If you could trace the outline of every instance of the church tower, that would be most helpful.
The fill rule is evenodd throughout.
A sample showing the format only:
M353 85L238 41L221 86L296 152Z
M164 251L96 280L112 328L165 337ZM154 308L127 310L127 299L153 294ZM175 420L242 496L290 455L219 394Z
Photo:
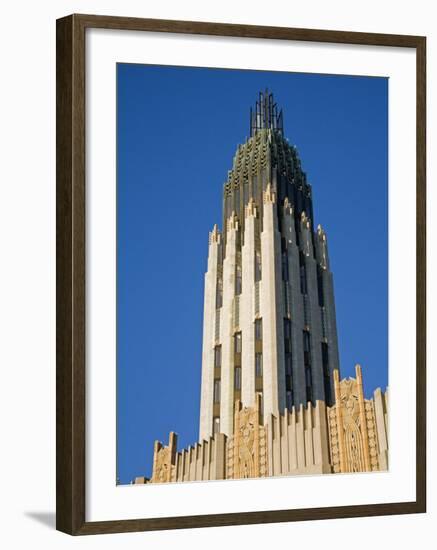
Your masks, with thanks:
M320 225L314 230L312 190L304 172L296 149L284 136L283 113L279 111L272 94L267 91L260 93L254 109L250 113L250 136L244 144L238 146L223 192L223 220L222 231L215 225L209 237L208 266L205 279L201 400L199 442L218 433L233 435L236 401L247 407L253 407L259 398L261 419L271 414L276 416L292 409L322 401L329 405L334 403L334 370L339 369L339 363L333 281L330 269L326 234Z

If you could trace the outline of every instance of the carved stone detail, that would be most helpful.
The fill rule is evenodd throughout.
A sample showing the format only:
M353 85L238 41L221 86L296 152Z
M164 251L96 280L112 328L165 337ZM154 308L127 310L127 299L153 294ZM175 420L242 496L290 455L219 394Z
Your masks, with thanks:
M235 402L235 411L234 434L232 438L228 441L228 454L227 477L235 479L244 478L265 477L268 471L267 464L267 455L265 427L261 426L259 396L258 396L254 407L242 407L240 401Z
M378 449L375 426L375 416L372 402L364 399L361 372L361 367L356 365L356 379L350 378L339 381L338 371L334 371L335 405L329 409L329 435L332 465L334 472L358 472L378 470Z
M157 483L265 477L275 475L357 472L387 470L388 466L387 454L388 450L385 412L387 407L387 395L376 391L373 398L364 400L361 367L356 365L356 378L340 380L338 370L334 371L335 404L329 408L322 402L317 402L316 407L309 404L307 408L285 410L283 415L261 418L261 395L257 394L254 406L244 407L238 399L234 404L233 434L229 436L219 433L177 453L177 435L171 431L168 446L156 441L155 445L152 476L150 480L143 476L135 477L135 483Z
M158 441L155 442L152 477L150 481L152 483L161 483L170 482L175 480L175 459L177 444L177 437L174 432L170 432L169 439L169 446L164 446Z
M272 187L270 183L268 183L266 189L264 193L264 203L267 204L272 203L270 204L275 204L276 202L276 194Z
M237 232L239 228L239 224L237 215L235 211L233 211L227 221L227 231L236 230Z
M245 213L246 217L252 216L253 217L257 217L257 208L254 199L251 197L249 200L245 210Z
M218 228L217 224L215 224L212 231L209 234L209 244L216 243L220 243L221 241L221 234Z

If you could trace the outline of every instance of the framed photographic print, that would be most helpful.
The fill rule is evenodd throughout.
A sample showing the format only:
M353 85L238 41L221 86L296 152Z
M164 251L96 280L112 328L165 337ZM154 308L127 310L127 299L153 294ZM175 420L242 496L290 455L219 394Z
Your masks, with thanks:
M426 507L425 158L425 37L82 15L57 20L57 529L73 535L425 512Z

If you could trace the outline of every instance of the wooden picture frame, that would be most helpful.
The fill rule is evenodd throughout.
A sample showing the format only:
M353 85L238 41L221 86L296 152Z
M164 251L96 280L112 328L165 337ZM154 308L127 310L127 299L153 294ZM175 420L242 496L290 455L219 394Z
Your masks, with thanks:
M306 29L130 18L88 15L71 15L57 21L57 170L57 390L57 529L72 535L107 533L310 520L426 512L426 270L426 41L425 37ZM416 183L417 203L416 219L417 241L417 277L416 440L416 499L410 502L254 512L90 522L86 521L85 429L86 425L85 372L86 280L85 273L86 251L85 213L86 205L85 178L85 32L91 28L234 37L409 48L416 51L417 119L416 149L417 175Z

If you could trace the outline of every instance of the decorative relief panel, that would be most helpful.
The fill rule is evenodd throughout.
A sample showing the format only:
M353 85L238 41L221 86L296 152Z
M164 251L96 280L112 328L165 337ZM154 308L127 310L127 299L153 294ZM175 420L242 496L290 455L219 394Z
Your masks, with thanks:
M369 445L370 465L372 471L376 471L380 469L380 466L378 462L379 450L377 435L376 422L373 400L366 400L365 405L367 428L367 432Z
M161 483L170 482L175 480L175 457L177 445L177 437L174 432L170 432L169 439L169 446L163 446L159 441L155 442L152 477L150 481L152 483Z
M170 482L172 479L172 471L174 467L171 463L171 456L170 449L166 446L160 449L157 453L154 463L153 473L151 481L153 483L161 483Z
M204 480L209 479L232 479L265 477L269 475L287 475L299 473L337 473L388 470L386 417L387 403L386 394L376 391L372 399L364 399L361 369L357 364L355 377L340 381L338 371L334 370L335 405L327 408L323 402L317 402L317 407L286 412L287 416L272 417L274 423L261 424L261 399L258 393L253 407L243 407L239 400L235 401L233 434L229 436L219 433L206 440L177 453L177 435L171 431L168 445L155 441L152 479L137 476L135 483L161 483ZM328 444L324 452L321 443L327 436Z
M228 440L227 451L227 478L234 478L232 479L244 478L265 477L268 471L267 464L267 448L265 427L260 425L259 396L257 396L255 407L242 407L238 400L235 404L234 433L233 437Z
M334 473L341 473L340 457L339 444L338 434L337 417L336 413L335 406L334 406L329 409L328 418L328 423L330 444L331 464Z
M378 445L376 433L376 425L373 401L364 399L361 372L361 367L356 365L356 379L352 378L345 379L340 382L338 370L334 371L335 399L335 405L329 409L328 416L329 435L332 467L334 472L359 472L375 470L379 470L378 459Z

